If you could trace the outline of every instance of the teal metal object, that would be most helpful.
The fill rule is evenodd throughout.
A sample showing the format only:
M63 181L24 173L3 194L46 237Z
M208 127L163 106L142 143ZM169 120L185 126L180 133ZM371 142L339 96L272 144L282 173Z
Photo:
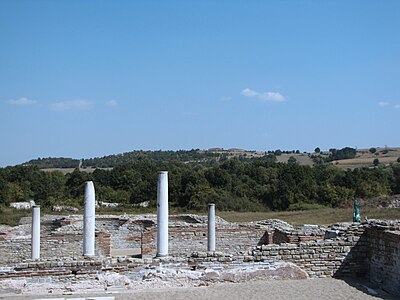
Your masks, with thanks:
M357 199L355 199L354 204L353 221L354 222L356 222L361 223L361 219L359 207L359 203Z

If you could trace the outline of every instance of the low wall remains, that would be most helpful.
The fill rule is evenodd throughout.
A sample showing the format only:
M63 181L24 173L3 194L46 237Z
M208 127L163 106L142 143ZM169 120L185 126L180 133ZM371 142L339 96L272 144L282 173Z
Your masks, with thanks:
M369 279L380 286L387 291L395 295L400 295L400 227L395 230L391 230L385 226L378 226L367 229L368 236L368 252L369 274Z
M311 278L352 276L368 278L385 290L395 295L400 295L400 221L383 221L375 220L360 224L356 223L341 223L328 227L309 225L296 228L280 220L269 220L245 223L230 223L218 218L216 222L216 238L217 252L207 252L207 221L205 216L183 215L170 217L169 234L169 258L156 259L156 235L157 231L155 214L140 216L102 216L96 219L96 257L88 259L82 258L82 216L73 216L62 219L56 218L44 221L41 230L41 260L37 261L30 261L30 226L28 221L17 227L0 226L0 279L33 276L73 276L106 272L132 272L147 265L167 264L173 267L188 270L222 268L258 266L284 262L295 264Z

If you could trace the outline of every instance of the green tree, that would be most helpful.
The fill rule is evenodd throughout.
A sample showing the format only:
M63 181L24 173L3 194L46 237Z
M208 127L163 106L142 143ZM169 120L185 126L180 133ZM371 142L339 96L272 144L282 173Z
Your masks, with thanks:
M11 182L7 182L9 183L6 183L4 188L2 192L2 198L4 202L7 206L10 202L16 202L26 200L28 199L24 199L24 193L22 189L18 183Z
M373 161L373 164L375 167L379 165L380 163L379 159L377 158L376 157Z
M79 169L75 169L72 173L66 175L67 179L65 184L69 195L73 198L78 199L83 199L85 182L90 180L91 176L85 172L81 172Z
M369 152L373 154L374 153L378 150L377 149L373 147L372 146L369 150Z
M314 152L319 154L321 151L319 147L316 147L314 150Z

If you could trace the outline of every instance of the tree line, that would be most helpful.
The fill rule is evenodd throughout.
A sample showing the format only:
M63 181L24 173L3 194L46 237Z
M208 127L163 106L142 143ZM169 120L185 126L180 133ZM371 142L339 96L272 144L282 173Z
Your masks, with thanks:
M92 180L95 184L97 201L117 202L126 207L146 201L150 201L150 206L155 207L157 188L157 172L166 169L169 173L169 194L171 206L183 211L188 210L205 211L208 203L216 203L219 210L253 211L262 210L296 210L319 206L335 207L351 205L354 197L369 198L400 193L400 164L396 163L389 166L343 170L329 164L310 166L298 165L295 160L285 163L277 163L274 155L270 154L258 159L242 159L238 158L224 159L211 163L190 163L178 161L159 161L144 156L128 163L117 165L112 170L97 169L91 174L76 169L71 173L64 175L60 172L44 172L34 165L0 168L0 205L7 205L11 202L33 199L37 203L47 208L55 204L64 204L82 206L85 181Z
M139 150L117 154L78 160L79 159L65 158L43 158L33 159L23 164L26 165L35 165L42 169L53 168L78 168L80 160L82 164L81 167L85 168L89 167L98 168L110 168L146 158L148 158L157 162L173 161L190 162L213 162L217 160L226 158L227 154L223 153L203 150L195 149L190 150L166 151L159 150L157 151L147 151Z

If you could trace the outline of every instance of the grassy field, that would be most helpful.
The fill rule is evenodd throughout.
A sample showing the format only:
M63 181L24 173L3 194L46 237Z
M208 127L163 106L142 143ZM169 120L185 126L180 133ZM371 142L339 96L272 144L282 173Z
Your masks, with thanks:
M294 153L290 154L283 154L276 157L277 158L277 162L280 162L287 163L290 157L294 157L299 164L302 165L306 165L311 166L313 165L313 161L308 154L301 153L299 154Z
M217 215L231 222L242 222L255 221L267 219L281 219L293 225L311 224L330 225L339 222L351 222L352 220L353 209L350 208L346 209L339 209L326 208L322 209L302 211L270 212L217 212ZM366 216L370 219L400 219L400 208L361 208L360 211L363 220Z
M246 222L263 220L268 219L281 219L293 225L313 224L326 225L330 225L339 222L352 222L353 208L340 209L324 208L319 209L300 211L270 212L249 212L217 211L217 215L230 222ZM360 210L363 221L366 215L370 219L396 219L400 220L400 208L378 208L362 207ZM9 208L0 207L0 224L4 224L14 226L18 224L20 218L31 215L31 210L21 211ZM151 209L133 209L120 211L116 211L111 209L100 209L95 212L98 214L111 214L115 215L128 214L137 214L156 213L156 211ZM41 214L63 214L61 213L55 213L45 209ZM205 215L205 212L184 212L194 214ZM171 215L184 213L172 210L170 212ZM63 213L67 215L68 213Z
M388 165L391 163L395 163L400 156L400 148L389 148L387 149L377 148L377 151L375 153L371 153L366 149L362 149L358 150L356 158L351 159L339 160L331 163L340 168L346 169L350 168L351 169L365 167L374 167L373 163L374 159L378 159L381 166L382 165Z
M29 210L18 210L10 208L0 207L0 224L3 224L13 226L18 225L20 219L23 217L31 215L31 211Z
M48 168L46 169L41 169L42 171L47 172L51 172L58 171L62 173L64 175L71 173L76 169L74 168ZM86 168L81 168L79 169L81 172L92 173L97 169L92 167L88 167ZM97 168L99 169L106 170L110 170L113 168Z

